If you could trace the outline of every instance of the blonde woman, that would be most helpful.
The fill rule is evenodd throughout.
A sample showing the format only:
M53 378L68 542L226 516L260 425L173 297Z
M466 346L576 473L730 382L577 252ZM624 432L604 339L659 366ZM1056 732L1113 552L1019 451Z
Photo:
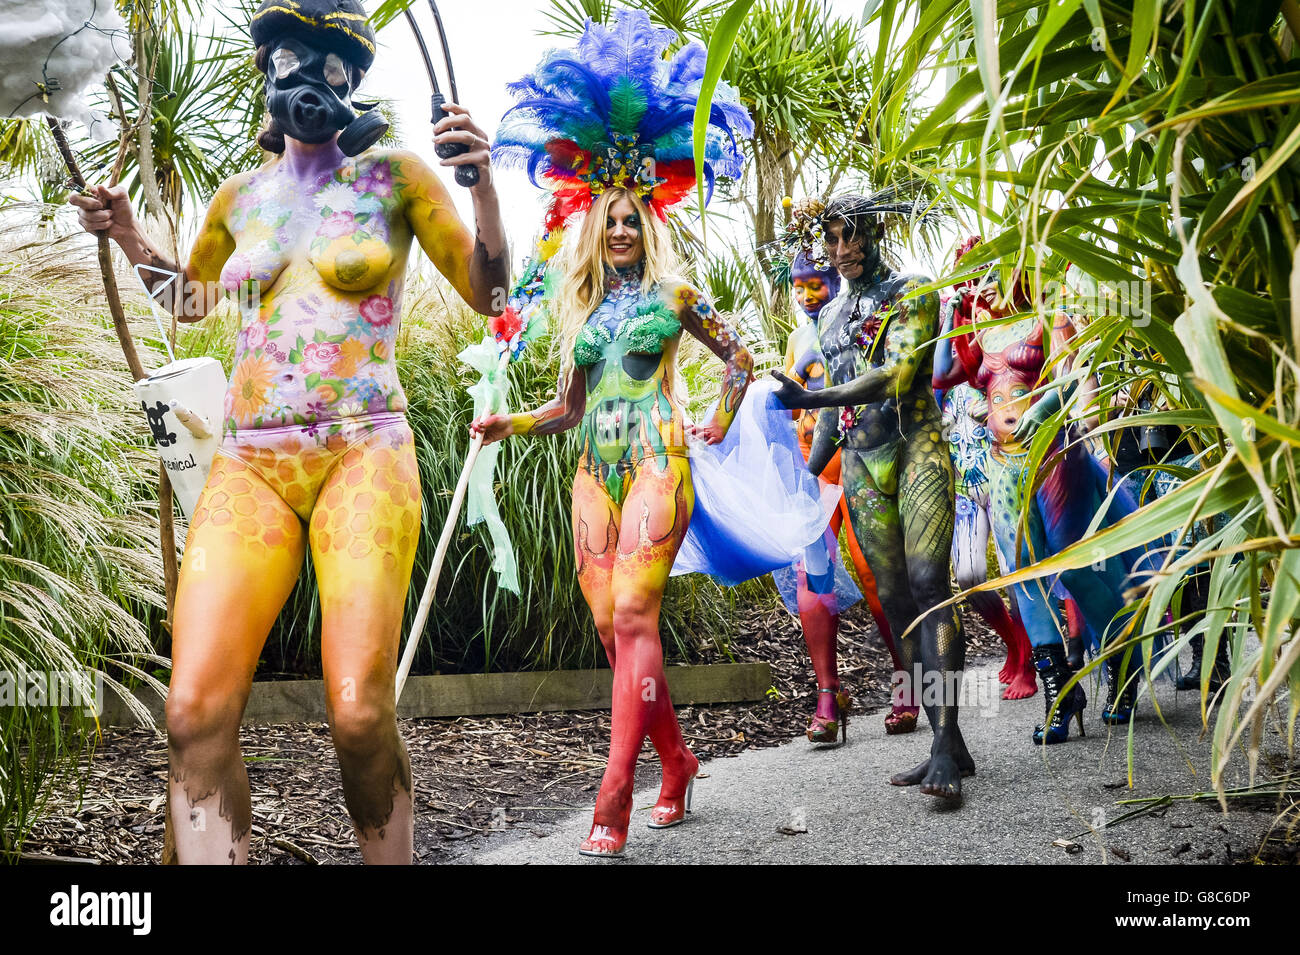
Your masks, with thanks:
M752 357L698 290L673 274L675 264L667 230L635 192L613 187L596 198L583 223L551 313L558 322L563 371L557 400L532 412L479 417L470 427L488 443L513 435L554 435L579 427L581 456L574 482L572 520L579 582L613 671L612 741L590 834L578 850L585 855L621 856L627 838L636 762L643 741L648 734L663 765L663 785L648 826L662 829L683 821L699 762L685 745L665 684L658 622L663 593L692 514L694 494L686 447L687 433L711 445L721 442L752 379ZM727 365L721 394L711 420L700 426L689 425L674 391L677 352L683 330L699 339Z

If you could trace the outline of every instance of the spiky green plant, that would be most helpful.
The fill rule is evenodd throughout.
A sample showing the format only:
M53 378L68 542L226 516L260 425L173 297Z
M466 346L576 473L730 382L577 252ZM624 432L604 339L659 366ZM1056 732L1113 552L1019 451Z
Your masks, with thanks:
M186 200L210 195L223 180L256 164L261 152L246 132L240 109L249 90L249 75L256 76L245 48L243 57L232 55L222 37L210 38L191 30L181 32L161 31L148 35L148 54L156 66L150 100L155 175L161 199L176 216ZM80 144L88 178L105 175L116 157L118 146L116 139L99 144ZM142 188L139 165L134 152L128 154L123 180L133 198L139 198ZM127 117L132 120L141 113L137 87L129 82L118 83Z
M1103 435L1123 425L1176 424L1202 453L1203 472L1172 494L1016 577L1042 576L1144 545L1216 513L1232 515L1187 554L1170 553L1163 574L1134 597L1135 629L1113 649L1151 660L1151 644L1190 567L1210 561L1210 611L1194 627L1206 637L1205 681L1220 640L1232 639L1233 674L1215 712L1213 772L1216 784L1240 743L1254 767L1267 718L1276 710L1291 740L1300 703L1300 641L1293 636L1300 607L1300 494L1296 456L1300 441L1300 384L1296 189L1300 179L1300 93L1294 57L1300 10L1294 0L1259 4L1221 0L1019 3L944 1L921 4L884 0L873 9L883 47L910 71L877 106L894 113L937 75L953 81L902 137L891 158L900 162L921 151L937 156L936 182L973 231L987 238L962 266L1028 267L1039 289L1065 277L1069 261L1091 284L1124 288L1127 308L1089 308L1085 327L1071 347L1100 376ZM1159 411L1118 421L1120 385L1151 389ZM1066 413L1041 430L1030 452L1040 461Z
M145 670L156 663L151 630L161 603L161 563L157 551L157 504L149 479L156 471L155 458L145 447L122 358L97 301L99 279L92 260L76 242L33 243L7 232L0 237L0 668L18 697L0 700L0 856L16 854L53 778L75 769L79 758L94 745L96 720L80 706L42 705L39 696L24 695L30 686L23 674L64 674L84 700L102 678L110 690L124 679L151 681ZM39 210L29 209L31 222L39 218Z

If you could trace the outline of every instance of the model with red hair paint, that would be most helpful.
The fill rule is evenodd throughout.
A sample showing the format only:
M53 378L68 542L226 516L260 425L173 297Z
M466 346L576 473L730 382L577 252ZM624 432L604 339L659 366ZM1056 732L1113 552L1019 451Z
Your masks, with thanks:
M1019 269L1013 274L1011 300L1005 304L983 291L975 292L971 310L954 314L955 328L970 327L971 333L952 340L972 383L982 392L987 403L986 422L992 443L990 453L993 530L1000 557L1010 567L1022 567L1045 558L1082 539L1098 510L1106 509L1105 524L1112 523L1137 507L1123 487L1108 499L1107 473L1070 426L1057 433L1042 463L1030 470L1030 442L1038 428L1069 401L1059 387L1042 392L1040 387L1070 370L1069 344L1077 330L1067 313L1056 309L1049 318L1034 310L1026 276ZM1041 581L1014 584L1011 589L1033 649L1034 664L1043 683L1048 722L1033 731L1034 743L1059 743L1068 739L1070 719L1077 718L1082 733L1086 695L1077 683L1058 701L1071 675L1055 593ZM1136 555L1123 554L1088 568L1063 572L1058 579L1101 641L1118 632L1126 601L1122 595ZM1101 718L1107 723L1127 723L1131 718L1137 681L1118 659L1107 660L1108 696ZM1063 358L1049 365L1048 351Z
M985 420L986 405L980 392L971 384L965 366L955 358L952 338L941 338L936 349L933 388L943 392L944 421L954 466L956 511L952 557L957 586L964 591L988 580L987 552L992 522L991 512L989 451L991 442ZM1010 611L997 593L982 591L968 595L967 602L1004 641L1008 654L998 680L1007 686L1002 695L1005 700L1030 697L1038 691L1030 643L1013 600ZM962 315L962 324L969 324L971 312L977 303L988 309L994 304L988 289L980 290L978 279L972 277L956 285L956 293L942 305L942 333L951 332L957 312ZM979 237L971 237L958 248L956 262L979 242ZM1000 560L1004 573L1007 566Z

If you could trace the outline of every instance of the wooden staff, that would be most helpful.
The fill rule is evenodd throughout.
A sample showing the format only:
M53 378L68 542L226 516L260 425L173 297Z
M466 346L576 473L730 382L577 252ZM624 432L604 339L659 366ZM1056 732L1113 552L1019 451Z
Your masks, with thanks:
M114 329L134 381L147 377L127 324L113 267L109 240L106 234L101 233L97 236L99 265ZM178 575L176 556L172 487L160 460L158 481L160 536L165 583L166 614L163 624L170 635ZM88 193L87 184L80 170L63 129L58 120L47 115L47 121L61 155L75 185L84 193ZM170 809L170 776L167 783L163 864L177 864ZM125 144L128 131L124 128L118 154L108 185L116 185L120 177L126 153Z

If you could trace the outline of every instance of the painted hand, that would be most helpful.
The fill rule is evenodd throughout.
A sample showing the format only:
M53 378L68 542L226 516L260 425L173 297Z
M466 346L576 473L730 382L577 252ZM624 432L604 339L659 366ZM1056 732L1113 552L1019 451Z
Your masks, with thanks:
M83 229L92 233L105 233L111 238L118 240L136 231L136 221L125 186L94 185L88 187L89 195L71 195L67 202L77 208L79 221Z
M688 423L684 426L687 434L700 440L709 445L715 445L721 442L725 436L725 429L715 421L705 425L697 425Z
M484 446L501 440L514 434L513 421L509 415L492 414L481 416L473 421L469 426L472 437L482 436Z
M435 145L444 143L461 144L468 146L469 151L441 160L440 165L447 166L472 165L477 167L479 172L479 183L473 188L482 189L491 185L490 150L489 140L481 128L475 123L467 110L458 104L449 102L442 107L448 115L433 127Z
M1043 395L1041 399L1035 403L1022 415L1017 423L1014 434L1015 440L1023 445L1029 443L1038 429L1054 414L1060 410L1062 400L1059 390L1052 390Z
M785 407L793 409L806 408L809 394L806 389L780 372L772 371L771 375L781 384L774 393L777 398Z

